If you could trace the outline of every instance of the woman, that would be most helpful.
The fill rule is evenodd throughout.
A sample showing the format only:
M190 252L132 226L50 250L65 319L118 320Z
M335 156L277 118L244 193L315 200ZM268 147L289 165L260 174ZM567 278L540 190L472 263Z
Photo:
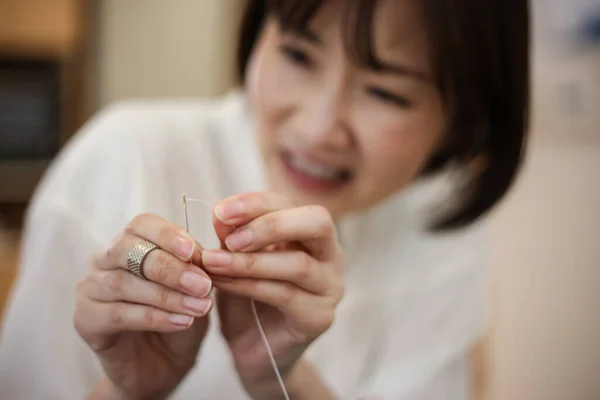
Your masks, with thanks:
M251 312L252 299L291 399L469 399L468 354L482 331L486 265L481 217L504 195L514 178L522 156L526 123L528 76L528 8L525 0L418 1L258 0L249 2L240 42L240 68L245 88L216 101L132 102L111 107L88 124L54 164L37 193L28 218L21 275L6 322L1 357L3 391L8 398L107 399L282 399L283 395ZM191 235L185 229L181 193L215 203L212 214L189 202ZM146 258L131 259L135 250Z

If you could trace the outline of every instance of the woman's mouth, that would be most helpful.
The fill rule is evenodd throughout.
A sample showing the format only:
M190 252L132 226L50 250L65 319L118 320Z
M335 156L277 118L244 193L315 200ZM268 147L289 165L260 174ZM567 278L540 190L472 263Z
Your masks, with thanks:
M332 167L316 162L296 153L288 152L283 152L281 158L284 169L287 176L295 185L304 190L321 193L326 193L338 190L351 181L352 173L349 169Z

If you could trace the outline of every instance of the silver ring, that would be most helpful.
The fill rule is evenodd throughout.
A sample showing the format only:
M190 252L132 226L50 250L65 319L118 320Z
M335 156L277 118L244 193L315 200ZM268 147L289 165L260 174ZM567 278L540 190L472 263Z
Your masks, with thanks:
M133 247L130 251L127 258L128 268L135 275L144 279L147 279L143 273L142 265L145 258L151 251L159 247L153 243L146 240L139 240Z

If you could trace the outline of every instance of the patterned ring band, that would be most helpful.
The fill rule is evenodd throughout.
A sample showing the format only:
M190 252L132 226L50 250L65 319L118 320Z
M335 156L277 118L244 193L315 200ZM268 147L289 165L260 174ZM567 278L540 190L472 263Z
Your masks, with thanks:
M129 253L127 258L128 266L129 270L135 275L144 279L147 279L143 273L143 267L142 265L145 258L151 251L159 247L153 243L146 240L139 240L133 247Z

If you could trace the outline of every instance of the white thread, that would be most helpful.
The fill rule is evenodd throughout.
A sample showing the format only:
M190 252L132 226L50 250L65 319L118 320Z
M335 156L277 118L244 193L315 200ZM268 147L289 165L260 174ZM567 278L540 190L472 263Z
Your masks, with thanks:
M263 342L265 346L273 369L277 378L278 382L286 400L290 400L287 390L276 363L276 361L261 323L256 308L254 300L250 299L251 307L253 315ZM189 234L189 225L187 205L187 201L201 203L212 207L214 204L205 200L194 198L188 198L184 193L183 197L185 216L186 226L186 230Z
M279 384L286 400L290 400L284 383L279 370L276 363L275 358L270 347L269 343L259 318L256 308L254 300L251 300L251 305L252 311L264 344L267 350L270 360L273 369L275 373Z
M187 198L186 196L187 201L194 202L199 202L207 205L212 207L214 204L204 200L200 199L192 198Z

